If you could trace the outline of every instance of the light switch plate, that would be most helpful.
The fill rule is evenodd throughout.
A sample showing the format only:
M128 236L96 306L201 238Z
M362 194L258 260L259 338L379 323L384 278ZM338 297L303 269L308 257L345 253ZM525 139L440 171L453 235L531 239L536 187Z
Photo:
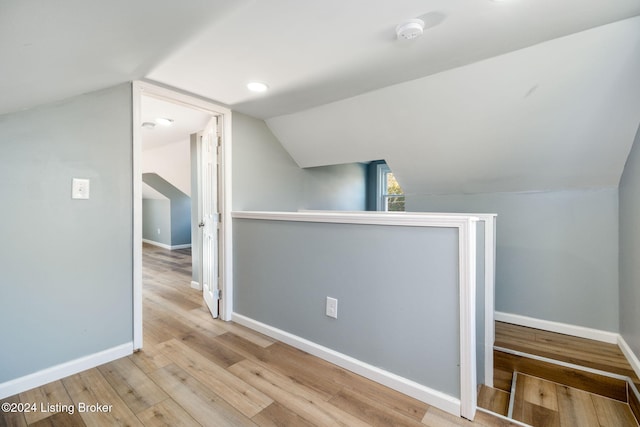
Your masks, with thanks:
M90 179L85 179L73 178L72 187L72 199L89 199L90 193Z
M338 319L337 318L338 301L336 298L328 297L326 299L326 316Z

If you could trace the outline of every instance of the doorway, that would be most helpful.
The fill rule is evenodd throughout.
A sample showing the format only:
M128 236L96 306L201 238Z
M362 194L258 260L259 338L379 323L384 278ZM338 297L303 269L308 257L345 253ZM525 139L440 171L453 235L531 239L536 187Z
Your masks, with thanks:
M142 335L142 252L143 234L149 235L149 228L144 229L142 199L143 190L148 190L142 180L143 166L143 156L142 151L145 132L160 126L175 127L176 133L180 127L184 134L186 128L177 126L174 119L158 113L160 120L153 125L143 109L147 105L161 105L165 107L173 107L173 111L190 111L189 117L193 118L192 128L186 131L186 135L200 133L202 136L207 125L197 122L206 119L206 123L216 122L215 134L217 159L214 185L208 185L208 198L216 200L215 224L199 227L198 224L208 224L213 217L206 221L199 209L205 200L202 191L196 190L206 186L198 185L195 192L190 191L191 197L197 199L198 215L193 215L189 227L193 230L192 237L201 234L203 228L207 228L208 236L215 247L202 253L202 238L191 240L194 263L194 273L193 278L202 277L201 269L215 270L216 288L212 288L210 281L208 285L209 297L219 298L219 317L224 320L230 320L232 311L231 304L231 267L230 249L231 241L230 212L231 201L230 180L230 162L231 114L229 110L212 103L177 91L164 88L145 82L133 82L133 140L134 208L134 240L133 244L134 296L133 318L134 324L134 349L141 349L143 344ZM202 165L202 149L199 141L195 141L197 149L191 154L197 156L196 164ZM170 233L172 238L178 227L170 226L164 234L164 242L179 243L167 238L166 234ZM203 283L192 280L191 287L202 286ZM196 172L200 177L204 171L200 166ZM169 157L167 168L170 169L172 161ZM150 232L155 232L161 227L153 227ZM193 147L194 142L192 137L188 143ZM180 245L169 244L170 248ZM174 200L168 200L170 206ZM161 229L158 235L163 236ZM217 196L210 191L217 192Z

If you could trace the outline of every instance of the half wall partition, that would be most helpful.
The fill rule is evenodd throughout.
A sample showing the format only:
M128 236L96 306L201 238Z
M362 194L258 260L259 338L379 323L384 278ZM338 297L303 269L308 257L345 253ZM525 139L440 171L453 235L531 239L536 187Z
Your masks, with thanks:
M234 321L249 327L458 416L473 419L476 409L477 374L476 365L476 224L479 218L472 215L401 214L346 212L233 212L234 255ZM337 318L326 316L326 297L338 300Z

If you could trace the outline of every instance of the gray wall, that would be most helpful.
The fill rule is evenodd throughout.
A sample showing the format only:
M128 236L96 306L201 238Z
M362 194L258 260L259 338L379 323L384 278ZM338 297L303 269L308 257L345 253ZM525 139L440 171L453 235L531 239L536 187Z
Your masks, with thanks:
M4 326L0 348L0 383L132 341L132 116L131 85L126 84L29 110L0 116L0 192L4 207L0 224L0 324ZM74 177L91 179L90 200L71 200L71 184Z
M621 180L619 189L620 209L620 314L620 333L638 357L640 354L640 265L638 261L640 257L640 127L627 162Z
M479 212L497 213L496 310L511 313L609 331L618 332L618 193L616 188L595 190L583 190L531 193L502 193L467 195L441 195L435 196L407 195L407 211Z
M171 242L172 246L185 245L191 244L191 202L189 196L171 200Z
M166 245L171 246L171 204L169 200L163 199L142 199L143 227L143 239L148 240Z
M296 211L300 209L323 210L364 210L366 191L366 166L362 164L351 164L302 169L295 163L263 121L239 113L233 112L233 210Z
M170 211L169 215L170 227L167 231L169 235L169 245L174 246L187 244L191 244L191 201L189 196L159 175L155 173L142 173L142 181L147 184L160 193L169 199L169 207ZM159 217L163 214L159 210L156 215L149 215L149 217ZM166 236L162 240L150 239L162 243L166 243ZM147 228L143 223L143 231ZM143 215L143 222L147 217ZM159 207L159 204L155 204L154 207ZM147 204L149 208L153 205ZM159 238L156 231L155 235Z
M234 310L238 313L281 329L456 397L460 397L459 354L458 237L456 229L308 223L235 219L234 224ZM338 319L325 316L325 301L327 296L338 298Z

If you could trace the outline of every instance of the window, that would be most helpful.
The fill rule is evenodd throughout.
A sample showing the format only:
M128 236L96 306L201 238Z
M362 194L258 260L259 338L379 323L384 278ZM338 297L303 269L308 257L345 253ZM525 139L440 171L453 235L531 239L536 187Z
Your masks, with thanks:
M394 175L386 163L381 163L377 165L377 187L378 191L377 198L377 211L405 211L405 198L404 193Z

